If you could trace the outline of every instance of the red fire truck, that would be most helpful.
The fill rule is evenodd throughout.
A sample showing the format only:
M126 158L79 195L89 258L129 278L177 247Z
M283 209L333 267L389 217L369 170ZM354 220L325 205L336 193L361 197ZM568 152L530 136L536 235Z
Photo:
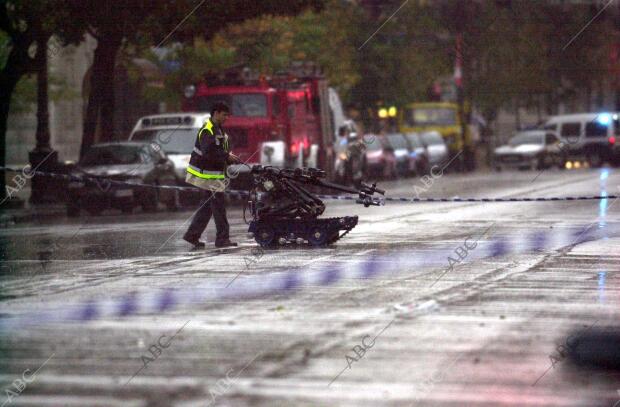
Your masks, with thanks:
M333 149L337 128L345 122L339 97L335 90L329 87L315 65L303 64L294 67L289 71L271 77L259 76L248 69L232 70L215 77L207 77L204 82L188 86L185 90L184 112L209 112L213 103L224 100L231 108L231 116L224 127L229 135L232 151L248 164L259 164L286 167L317 167L325 170L331 179L334 164ZM248 171L246 166L239 171Z

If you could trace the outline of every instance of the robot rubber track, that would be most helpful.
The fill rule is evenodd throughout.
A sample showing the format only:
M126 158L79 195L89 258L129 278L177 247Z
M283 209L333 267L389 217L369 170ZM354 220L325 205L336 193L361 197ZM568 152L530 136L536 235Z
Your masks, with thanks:
M359 188L353 188L324 181L325 174L322 170L311 168L284 169L273 167L256 165L252 167L253 187L250 193L249 206L252 217L248 232L253 235L257 243L263 247L275 247L283 243L294 243L307 242L314 246L326 246L339 240L357 225L358 217L352 216L329 218L318 218L325 210L325 204L313 193L303 186L320 187L358 195L357 203L366 206L383 204L379 199L373 196L374 192L384 195L385 191L378 189L375 184L371 185L361 184Z

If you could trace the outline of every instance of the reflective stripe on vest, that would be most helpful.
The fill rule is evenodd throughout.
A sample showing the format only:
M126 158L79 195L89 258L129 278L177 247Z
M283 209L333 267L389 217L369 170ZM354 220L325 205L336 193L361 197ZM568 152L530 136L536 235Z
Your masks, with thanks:
M225 177L224 172L222 171L215 171L201 170L198 168L194 166L190 165L188 165L187 170L187 172L193 175L203 179L224 179Z
M203 155L202 151L196 147L194 147L193 151L197 154L201 156Z

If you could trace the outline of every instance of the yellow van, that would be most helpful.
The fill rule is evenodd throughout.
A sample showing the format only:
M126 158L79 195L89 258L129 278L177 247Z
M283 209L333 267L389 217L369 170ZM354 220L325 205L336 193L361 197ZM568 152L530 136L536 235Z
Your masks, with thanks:
M442 136L449 150L449 156L451 160L458 156L458 160L455 160L454 165L460 170L465 168L472 169L475 164L473 143L473 139L470 131L469 126L465 126L465 136L463 141L461 122L458 112L458 104L449 102L426 102L422 103L413 103L406 105L404 109L401 109L399 120L400 131L404 133L423 133L431 131L436 131ZM465 163L470 164L465 167Z

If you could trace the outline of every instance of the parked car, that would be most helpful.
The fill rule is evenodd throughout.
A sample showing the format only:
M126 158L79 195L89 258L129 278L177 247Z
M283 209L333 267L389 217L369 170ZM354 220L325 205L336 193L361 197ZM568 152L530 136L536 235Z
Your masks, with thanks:
M381 178L396 178L397 176L396 160L393 149L385 136L381 135L366 134L364 137L366 148L366 162L367 174L372 177Z
M435 165L447 165L449 156L449 149L440 133L436 131L430 131L419 134L426 148L429 160L429 164L431 167Z
M620 135L620 122L618 113L612 112L604 112L600 113L586 113L551 116L543 125L542 129L556 132L566 144L569 158L585 158L592 167L599 167L606 161L614 163L620 162L620 148L616 146Z
M494 152L494 168L499 171L506 167L540 169L545 169L554 165L561 169L565 168L566 158L566 154L562 148L562 142L557 134L549 131L539 130L518 132L510 139L509 144L496 148Z
M168 157L174 164L178 179L184 180L186 169L188 165L190 156L195 144L196 138L199 131L210 116L209 114L199 113L172 113L170 114L165 114L146 116L139 119L129 137L129 141L146 142L154 142L160 145Z
M427 174L430 170L430 162L428 152L419 134L415 133L409 133L404 135L409 143L410 155L413 161L413 170L416 175L423 175Z
M123 181L133 184L168 185L178 185L173 164L159 145L155 143L133 142L100 143L91 146L72 170L70 175L85 178L80 181L72 180L68 186L67 216L78 216L82 208L91 214L96 215L109 208L115 208L130 214L136 206L141 206L144 211L156 211L159 202L163 202L169 210L175 210L178 205L178 190L172 190L112 184L108 181Z
M210 117L209 113L189 113L181 112L144 116L138 120L129 137L129 141L148 142L154 142L160 145L173 164L178 184L184 187L186 171L196 140L199 131ZM201 199L200 195L183 190L180 194L180 200L183 205L194 205ZM236 170L231 167L231 171Z
M410 149L406 138L400 133L391 133L386 135L387 140L393 150L396 160L396 164L398 176L405 176L411 173L415 167L415 162L410 155Z

